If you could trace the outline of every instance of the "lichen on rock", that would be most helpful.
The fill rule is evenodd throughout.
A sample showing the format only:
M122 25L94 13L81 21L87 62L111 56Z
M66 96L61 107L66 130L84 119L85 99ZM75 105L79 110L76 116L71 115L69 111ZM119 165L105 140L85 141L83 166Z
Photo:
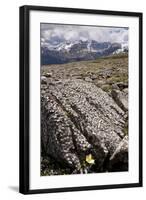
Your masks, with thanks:
M62 165L70 168L72 172L80 173L86 168L86 171L90 172L95 172L114 171L113 167L116 165L116 160L121 162L123 165L121 170L124 170L128 168L128 162L120 155L121 149L124 156L124 152L128 153L128 145L124 147L120 144L123 140L128 142L128 137L124 138L125 135L123 131L125 124L125 111L104 91L93 83L78 79L71 78L69 79L59 79L58 81L52 80L47 82L47 87L42 87L41 92L41 147L43 155L50 156L55 160ZM95 161L94 167L89 165L91 163L85 163L87 155L92 155ZM91 169L93 167L93 171Z

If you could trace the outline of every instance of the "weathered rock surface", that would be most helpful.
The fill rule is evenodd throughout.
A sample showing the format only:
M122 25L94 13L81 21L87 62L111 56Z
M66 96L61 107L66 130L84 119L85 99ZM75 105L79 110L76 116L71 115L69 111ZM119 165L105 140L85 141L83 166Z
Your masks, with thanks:
M41 84L47 84L47 78L45 76L41 76Z
M115 101L125 112L128 111L128 93L127 89L125 89L122 91L115 89L113 89L111 93L112 96Z
M119 145L112 156L111 156L110 160L109 169L110 167L112 171L114 168L114 171L120 171L122 170L127 171L128 169L128 164L127 166L128 160L128 136L125 136L122 141L121 141ZM110 172L110 169L109 170Z
M41 141L43 154L51 156L59 162L65 164L73 169L80 171L83 167L87 155L91 154L95 160L95 166L97 171L114 171L113 168L119 160L122 165L122 170L126 170L128 167L128 162L123 155L128 155L128 138L124 136L123 128L125 124L124 111L107 93L93 84L93 83L78 79L62 79L55 81L47 82L47 87L42 87L41 92Z

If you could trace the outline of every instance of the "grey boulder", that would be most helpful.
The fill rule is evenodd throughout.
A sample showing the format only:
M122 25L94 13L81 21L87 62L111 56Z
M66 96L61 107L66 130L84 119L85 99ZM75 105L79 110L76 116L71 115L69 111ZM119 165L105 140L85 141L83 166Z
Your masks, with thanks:
M127 156L128 148L128 138L124 138L123 128L125 124L124 111L107 93L93 84L79 79L66 79L64 80L60 80L59 84L55 82L47 86L45 92L41 93L41 145L43 153L52 157L58 162L70 167L74 170L81 171L85 167L86 157L91 154L95 162L94 166L98 172L105 171L114 171L113 167L120 161L123 165L123 171L128 167L128 161L120 154L124 155L124 151Z

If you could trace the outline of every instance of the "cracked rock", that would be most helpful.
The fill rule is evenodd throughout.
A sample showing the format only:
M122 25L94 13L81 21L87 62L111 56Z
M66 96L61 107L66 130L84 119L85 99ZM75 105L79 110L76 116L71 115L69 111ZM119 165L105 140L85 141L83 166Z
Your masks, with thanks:
M124 110L104 91L93 84L93 83L78 79L61 79L58 85L55 81L48 85L47 89L45 89L45 93L41 93L41 142L43 153L52 157L58 162L68 166L73 169L78 170L82 169L84 163L87 155L92 155L95 161L95 165L97 172L109 170L112 170L117 158L124 166L128 166L128 162L124 156L119 156L121 151L123 155L128 153L128 139L124 138L123 130L125 122L124 114L125 114Z

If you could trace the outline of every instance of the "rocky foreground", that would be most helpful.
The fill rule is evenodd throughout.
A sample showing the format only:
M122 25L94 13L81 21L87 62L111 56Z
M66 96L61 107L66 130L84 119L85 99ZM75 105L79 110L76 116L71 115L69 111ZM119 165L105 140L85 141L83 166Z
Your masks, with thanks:
M95 79L90 76L83 77L72 76L72 74L64 76L66 74L61 72L62 66L60 66L60 71L57 67L58 73L50 72L43 70L41 80L41 151L41 175L50 175L82 173L112 172L117 171L128 171L128 99L128 82L117 82L111 83L108 91L104 90L96 84L94 80L100 83L106 81L105 86L111 77L107 78L104 77L110 72L115 73L114 71L100 69L96 74L86 72L86 74L93 74ZM102 76L103 78L98 78Z

